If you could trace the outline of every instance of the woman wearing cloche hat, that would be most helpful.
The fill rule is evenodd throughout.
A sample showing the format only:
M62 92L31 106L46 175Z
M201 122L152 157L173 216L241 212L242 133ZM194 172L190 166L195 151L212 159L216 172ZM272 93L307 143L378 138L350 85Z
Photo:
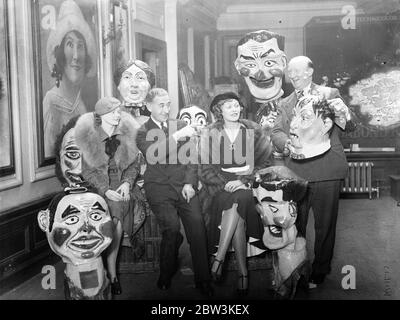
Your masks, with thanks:
M138 221L144 221L144 212L136 209L142 200L139 196L142 194L137 190L136 181L139 172L137 160L138 151L135 144L136 134L139 124L131 115L121 110L121 103L118 99L111 97L103 97L95 104L95 111L80 116L75 126L75 135L76 143L82 154L82 175L86 182L96 190L106 201L115 224L113 240L107 252L107 268L110 275L112 292L116 294L121 294L121 288L116 273L116 261L123 231L132 236L136 233Z
M73 0L66 0L61 5L55 29L52 30L48 38L46 51L47 57L47 63L52 76L55 80L55 86L46 93L43 103L45 147L45 157L54 155L54 148L55 138L63 126L73 117L87 112L87 109L81 97L81 86L86 77L93 77L96 73L96 61L97 61L95 40L93 34L78 5Z

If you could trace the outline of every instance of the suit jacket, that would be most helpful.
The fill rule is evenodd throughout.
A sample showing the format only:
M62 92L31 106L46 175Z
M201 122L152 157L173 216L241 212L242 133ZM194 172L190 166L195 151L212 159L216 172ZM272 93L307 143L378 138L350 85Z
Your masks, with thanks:
M191 184L196 189L198 182L198 166L194 164L180 164L178 157L178 151L187 141L180 142L176 143L175 139L171 135L185 126L186 122L179 120L168 120L167 125L169 129L167 135L162 134L158 137L152 137L152 133L157 133L157 131L153 131L148 136L149 130L158 129L160 134L162 131L150 117L140 128L137 134L136 143L139 149L146 158L147 166L144 176L144 186L150 183L170 185L176 189L181 189L184 184ZM155 163L151 163L153 160L148 157L154 154L154 150L162 150L163 148L165 152L159 152L157 156L158 161ZM170 164L171 161L176 164Z
M309 182L333 180L339 180L346 177L348 169L347 160L339 136L339 127L335 124L330 136L331 148L325 153L314 158L301 160L287 159L287 166L300 176ZM279 152L283 152L284 146L289 137L290 128L290 124L293 117L293 110L297 102L297 97L295 91L291 95L281 100L278 109L278 116L271 134L272 143ZM311 93L315 91L323 95L326 99L341 98L338 89L320 86L313 83L311 85Z

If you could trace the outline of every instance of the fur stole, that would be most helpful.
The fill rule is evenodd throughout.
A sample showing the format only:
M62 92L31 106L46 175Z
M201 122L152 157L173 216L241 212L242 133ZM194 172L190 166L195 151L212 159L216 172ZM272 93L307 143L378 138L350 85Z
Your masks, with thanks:
M83 158L89 167L105 170L108 166L109 157L105 152L105 143L101 140L102 126L95 127L94 122L94 113L86 113L79 118L75 127L75 136L76 142L82 153ZM125 112L121 112L121 119L119 125L119 129L121 134L117 137L120 143L114 157L117 166L121 171L125 170L128 166L134 162L138 154L138 150L135 142L136 140L136 134L139 128L139 125L135 119L129 114Z

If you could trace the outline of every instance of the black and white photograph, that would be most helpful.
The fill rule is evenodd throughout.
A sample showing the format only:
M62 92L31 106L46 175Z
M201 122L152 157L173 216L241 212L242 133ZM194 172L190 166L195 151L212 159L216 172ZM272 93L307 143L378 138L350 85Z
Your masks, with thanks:
M169 316L183 318L198 315L238 315L254 318L268 302L295 301L400 300L400 116L400 0L0 0L0 300L134 300L145 317Z

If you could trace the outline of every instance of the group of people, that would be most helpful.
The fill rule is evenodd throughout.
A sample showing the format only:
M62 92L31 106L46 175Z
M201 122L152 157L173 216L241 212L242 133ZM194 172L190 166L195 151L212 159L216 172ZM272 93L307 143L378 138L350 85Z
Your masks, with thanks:
M300 236L305 237L309 209L313 209L315 220L315 257L309 282L311 289L320 284L329 273L334 248L340 180L345 177L347 170L346 158L338 136L339 128L334 122L349 121L349 113L337 90L312 83L313 65L309 58L300 55L287 62L274 37L254 37L248 37L238 45L237 67L244 77L249 77L249 85L264 87L268 77L281 79L272 83L273 95L271 100L276 108L266 121L255 122L241 117L244 105L237 93L229 92L215 96L209 106L215 121L207 126L170 118L171 100L166 89L156 88L154 73L146 63L134 59L117 70L113 78L120 94L119 99L112 97L100 98L93 111L71 119L61 132L55 146L59 174L62 182L70 188L86 186L105 199L114 223L112 241L107 250L107 270L110 277L112 294L120 294L122 290L116 271L116 262L123 232L132 236L145 221L147 204L156 217L162 237L160 247L160 273L157 283L159 289L168 290L178 266L178 252L183 239L179 226L182 221L192 257L195 285L205 296L213 296L212 282L221 282L223 266L228 250L234 249L238 268L237 293L241 296L246 295L250 286L246 258L258 255L270 249L263 240L266 228L261 205L256 206L254 189L257 172L274 165L273 152L279 152L287 156L285 162L291 173L280 179L261 183L270 193L258 200L274 202L275 206L268 206L274 215L285 201L289 204L286 209L293 214L293 199L298 199L296 226ZM308 181L305 196L290 198L272 195L271 191L283 190L289 177ZM281 81L285 67L295 91L282 100ZM278 72L273 70L270 63L247 62L254 56L274 60L282 69ZM252 55L251 50L266 51L272 55ZM207 199L208 207L204 208L199 199L203 194ZM210 220L206 227L204 219L204 210L210 214ZM308 96L318 96L320 100L309 103ZM299 103L312 106L310 110L299 107ZM138 179L144 179L143 190L138 185ZM249 43L256 42L259 46L244 47ZM329 107L322 111L323 102ZM261 91L255 89L258 99Z

